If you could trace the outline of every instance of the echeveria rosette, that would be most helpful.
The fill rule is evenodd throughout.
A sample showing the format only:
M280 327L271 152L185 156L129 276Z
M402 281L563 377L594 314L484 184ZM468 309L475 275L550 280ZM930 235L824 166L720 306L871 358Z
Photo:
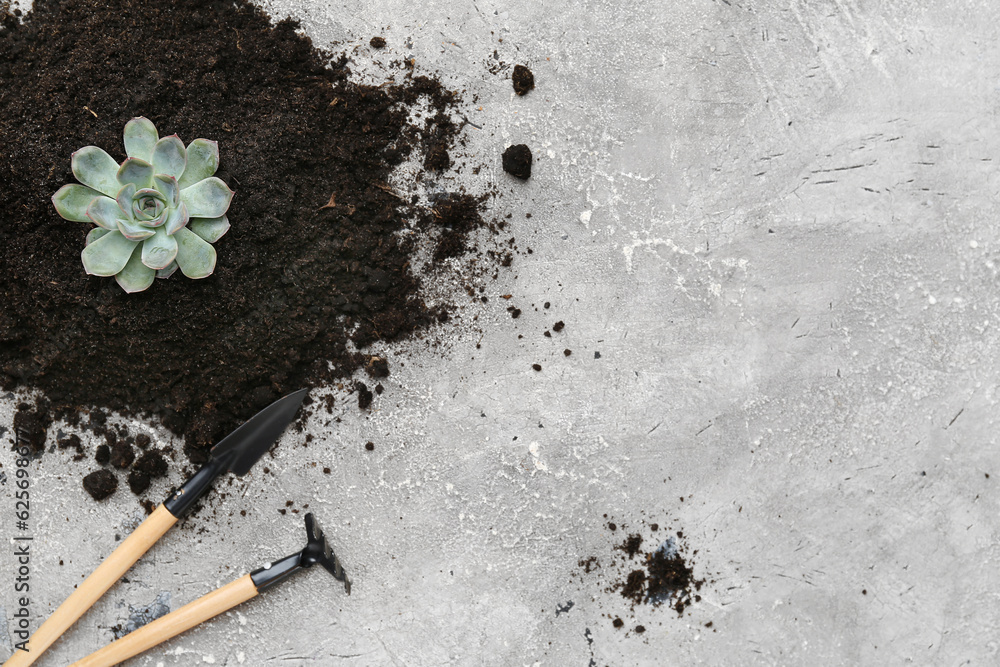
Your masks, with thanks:
M216 264L216 252L212 244L224 235L230 226L226 215L233 193L223 181L213 175L220 164L217 142L197 138L186 147L176 135L160 138L153 122L139 116L125 125L124 140L127 158L120 166L105 150L92 146L84 147L72 155L72 172L80 183L65 185L51 198L57 211L66 220L94 223L98 226L89 232L81 258L88 275L113 276L124 290L131 293L146 290L156 277L167 278L179 268L184 275L194 279L205 278L213 272Z

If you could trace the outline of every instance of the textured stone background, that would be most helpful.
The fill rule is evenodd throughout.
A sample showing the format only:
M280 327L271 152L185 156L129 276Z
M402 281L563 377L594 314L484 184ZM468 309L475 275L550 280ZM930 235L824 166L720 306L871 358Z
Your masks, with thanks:
M303 450L300 435L286 437L269 466L228 487L234 493L168 536L57 645L44 664L64 664L106 643L134 606L182 604L302 543L301 517L277 513L289 498L318 512L356 584L349 599L325 573L311 572L131 662L135 665L501 665L994 664L998 659L998 463L995 445L998 363L997 119L1000 9L994 3L938 0L606 1L391 0L324 2L289 0L270 5L276 15L295 14L317 43L354 47L357 73L376 82L392 74L379 64L404 56L468 94L470 163L488 166L455 179L473 189L498 184L523 254L487 288L488 304L469 305L462 317L479 329L443 332L444 346L410 343L369 416L339 399L340 425L319 413L308 426L318 439ZM36 626L142 516L127 490L101 505L84 498L77 465L57 451L33 466ZM578 578L577 560L593 555L607 563L622 535L607 532L602 514L633 528L653 519L684 532L699 574L712 580L686 616L644 606L631 613L608 587L615 579L607 569ZM499 152L522 141L536 153L535 176L523 186L499 171ZM494 50L502 62L532 67L538 88L525 98L514 98L508 74L490 74ZM0 560L0 604L11 614L13 562L6 548ZM9 535L13 505L10 483L0 489L0 534ZM14 399L4 398L0 424L10 427ZM381 54L366 47L376 33L390 44ZM568 326L551 340L541 335L557 319ZM498 294L525 311L511 321ZM623 616L627 628L614 630L605 614ZM10 472L12 456L3 446L0 462Z

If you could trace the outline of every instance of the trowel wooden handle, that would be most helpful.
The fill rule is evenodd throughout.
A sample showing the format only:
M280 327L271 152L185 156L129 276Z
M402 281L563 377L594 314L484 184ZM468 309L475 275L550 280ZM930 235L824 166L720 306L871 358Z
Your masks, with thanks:
M177 519L161 504L95 571L83 582L76 589L38 629L29 639L26 651L16 650L13 656L4 663L3 667L28 667L107 591L164 533L176 523Z
M257 589L249 574L178 609L147 624L86 657L74 663L69 667L110 667L141 653L257 595Z

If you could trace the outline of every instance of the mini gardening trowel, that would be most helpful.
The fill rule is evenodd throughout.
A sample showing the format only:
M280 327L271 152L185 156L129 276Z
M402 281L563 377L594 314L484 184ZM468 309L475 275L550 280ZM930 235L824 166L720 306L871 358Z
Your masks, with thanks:
M265 566L230 583L182 607L143 626L71 665L70 667L110 667L147 650L254 597L259 593L283 581L300 570L319 564L344 584L346 592L350 594L351 583L312 513L305 515L307 545L301 551Z
M26 651L18 650L4 663L3 667L28 667L106 592L130 567L182 517L189 512L196 502L211 486L215 478L229 470L241 476L247 473L264 453L266 453L293 419L308 391L303 389L283 397L258 413L213 447L210 460L180 488L150 514L133 532L57 609L35 632L28 641Z

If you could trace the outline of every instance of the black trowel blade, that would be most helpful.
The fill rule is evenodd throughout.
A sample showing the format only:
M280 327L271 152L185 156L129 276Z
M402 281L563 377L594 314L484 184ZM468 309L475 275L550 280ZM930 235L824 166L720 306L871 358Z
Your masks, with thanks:
M211 455L215 459L228 461L228 470L240 476L246 474L253 466L270 448L293 420L303 400L308 393L308 389L301 389L276 401L262 410L231 433L211 449Z

